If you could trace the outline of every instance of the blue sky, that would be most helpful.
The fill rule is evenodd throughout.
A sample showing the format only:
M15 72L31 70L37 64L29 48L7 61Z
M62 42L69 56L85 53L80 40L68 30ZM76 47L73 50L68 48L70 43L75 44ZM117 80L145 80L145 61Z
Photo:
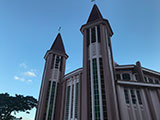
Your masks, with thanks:
M43 58L46 52L51 46L58 32L59 26L62 26L61 33L67 54L68 53L69 57L67 61L66 71L67 73L82 66L82 35L79 29L80 29L81 25L85 24L93 5L89 0L49 0L0 0L0 53L1 57L0 62L0 93L7 92L12 95L17 94L30 95L38 98L40 87L43 70L45 62ZM108 18L114 33L112 40L112 45L114 60L119 64L135 64L135 62L139 60L143 66L160 72L160 13L159 15L160 7L160 0L95 0L104 18ZM33 120L34 118L35 110L33 110L30 115L23 115L25 120Z

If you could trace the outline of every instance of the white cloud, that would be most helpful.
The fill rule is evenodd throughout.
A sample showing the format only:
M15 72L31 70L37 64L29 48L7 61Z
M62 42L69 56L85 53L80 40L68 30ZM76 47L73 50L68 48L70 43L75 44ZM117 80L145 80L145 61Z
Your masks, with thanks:
M21 63L19 66L26 69L27 67L28 66L24 63Z
M24 76L35 77L36 77L36 74L35 73L31 71L28 71L24 73Z
M31 83L33 81L31 80L26 80Z
M24 78L21 78L17 76L14 76L14 80L18 80L22 82L26 81L25 80Z
M37 70L35 69L30 69L30 67L24 62L20 64L19 63L19 67L21 67L20 71L21 69L22 71L18 73L19 74L14 76L14 80L16 80L22 82L28 83L32 83L34 81L30 78L37 77Z
M15 81L16 80L17 80L21 79L17 76L14 76Z

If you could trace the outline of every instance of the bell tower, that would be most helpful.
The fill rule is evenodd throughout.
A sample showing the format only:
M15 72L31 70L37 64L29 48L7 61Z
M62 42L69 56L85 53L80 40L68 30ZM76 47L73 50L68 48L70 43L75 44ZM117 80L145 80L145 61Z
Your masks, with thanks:
M45 66L42 80L39 98L38 102L38 106L35 120L59 120L62 106L61 107L62 99L62 91L63 89L61 83L62 85L62 80L64 76L65 70L66 59L68 58L68 55L66 54L62 39L62 38L59 32L53 44L50 49L51 50L48 50L44 58L45 58Z
M81 29L80 29L83 35L83 76L80 86L81 84L81 113L80 111L81 120L119 120L116 92L114 74L113 56L112 55L111 40L110 40L113 34L113 32L111 28L108 20L103 18L96 4L94 4L94 5L91 12L87 22L86 24L82 25Z

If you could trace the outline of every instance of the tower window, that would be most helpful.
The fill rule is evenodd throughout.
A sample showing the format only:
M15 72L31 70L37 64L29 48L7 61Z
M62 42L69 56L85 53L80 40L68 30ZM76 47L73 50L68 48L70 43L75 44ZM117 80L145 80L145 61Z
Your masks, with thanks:
M46 113L48 102L49 95L50 91L51 81L49 81L47 91L47 95L45 105L44 112L45 110L44 115L44 120L46 116Z
M138 81L140 81L140 78L138 74L135 74L135 79Z
M137 94L138 101L141 106L142 104L142 102L140 92L139 90L136 90Z
M148 78L149 83L153 83L153 79L152 78Z
M155 83L158 84L159 84L159 80L157 79L155 79Z
M58 93L57 95L59 88L59 83L57 83L57 88L55 89L57 89L55 97L55 101L57 104L57 97ZM54 109L54 111L53 120L55 120L55 119L57 115L56 108L57 106L55 104Z
M70 97L70 86L68 86L67 89L67 93L66 106L66 114L65 112L66 116L65 114L65 120L68 120L69 118L69 109Z
M89 111L90 109L89 115L90 113L90 120L92 120L92 100L91 87L91 79L90 66L90 59L88 62L88 72L89 70L88 75L89 85L89 89L90 93L89 91L90 95L89 99L90 103L89 101L90 105L90 107Z
M52 57L51 68L52 70L54 66L54 62L55 56L53 53Z
M132 101L133 104L136 104L136 98L135 93L133 89L130 90Z
M63 59L63 57L61 57L60 64L60 71L62 71Z
M89 29L86 30L87 34L87 48L89 46L90 42L90 36Z
M74 84L72 85L72 89L71 102L71 119L73 116L73 112L72 114L73 110L73 105L74 93Z
M135 79L138 80L138 76L139 75L135 74Z
M126 89L124 89L125 100L128 105L129 103L129 99L128 90Z
M58 68L60 60L60 57L58 55L56 58L55 68L59 69Z
M99 95L99 91L98 87L99 89L98 85L98 81L97 66L97 62L96 58L92 60L92 65L93 63L92 67L93 65L93 74L94 88L94 101L95 107L94 105L95 113L95 120L100 120L100 110Z
M97 26L98 38L98 42L102 41L101 40L100 31L100 25Z
M75 100L76 98L75 105L75 118L78 118L78 97L79 87L79 83L76 83L76 96Z
M101 85L102 96L103 110L104 120L107 120L108 116L107 118L107 107L106 102L105 89L104 80L103 67L103 63L102 58L99 58L100 71Z
M52 88L50 100L49 111L48 116L48 120L51 120L52 116L53 106L54 102L54 98L56 89L56 83L57 82L53 81L52 86Z
M96 36L95 32L95 28L94 26L91 30L92 40L91 41L92 43L96 42Z
M144 78L145 82L147 82L147 77L145 75Z
M122 73L123 80L130 80L130 75L128 73L124 73L123 75Z
M120 74L116 74L116 78L117 80L121 80L121 78Z

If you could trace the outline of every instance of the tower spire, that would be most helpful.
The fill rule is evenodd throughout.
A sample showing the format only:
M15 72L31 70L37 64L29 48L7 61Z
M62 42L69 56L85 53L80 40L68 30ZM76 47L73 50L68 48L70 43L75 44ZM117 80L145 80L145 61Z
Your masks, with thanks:
M61 35L59 32L58 34L53 44L54 45L52 45L50 50L54 50L58 51L62 53L65 53L66 54L64 46Z
M88 23L95 21L99 19L103 19L103 17L100 12L96 4L94 4L94 5L91 12L87 22Z

